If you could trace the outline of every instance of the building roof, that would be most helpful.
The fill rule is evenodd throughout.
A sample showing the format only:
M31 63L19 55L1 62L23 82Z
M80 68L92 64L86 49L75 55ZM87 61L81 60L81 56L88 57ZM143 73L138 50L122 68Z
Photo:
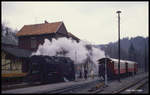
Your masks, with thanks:
M79 40L77 41L81 40L72 34L73 33L68 32L68 36L73 38L74 39Z
M41 24L28 25L24 25L22 29L15 35L18 36L22 36L35 35L48 34L57 32L58 29L63 22L56 22L50 23L46 22Z
M0 49L8 53L14 55L12 56L21 57L29 57L32 53L32 52L28 50L22 49L15 47L12 48L12 47L1 46L3 47Z

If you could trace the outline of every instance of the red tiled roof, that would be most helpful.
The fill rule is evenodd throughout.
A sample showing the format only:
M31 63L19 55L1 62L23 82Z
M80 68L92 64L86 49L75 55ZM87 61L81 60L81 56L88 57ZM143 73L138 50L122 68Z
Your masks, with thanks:
M57 30L59 27L63 22L55 22L53 23L45 23L41 24L29 25L24 25L22 29L15 35L18 36L24 36L33 35L37 35L46 34L53 33L57 32Z

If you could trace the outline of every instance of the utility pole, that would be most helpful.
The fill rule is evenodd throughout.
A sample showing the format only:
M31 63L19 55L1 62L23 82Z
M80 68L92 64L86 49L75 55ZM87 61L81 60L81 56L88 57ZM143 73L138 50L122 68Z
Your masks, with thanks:
M77 72L78 68L77 61L77 53L75 49L75 66L74 64L75 68L75 81L77 81Z
M119 40L118 45L118 57L119 55L118 62L118 80L120 83L120 15L121 11L117 11L116 13L118 13L118 42Z
M146 52L147 54L146 49L146 37L144 41L145 41L145 72L147 72L147 61L146 54L147 56Z
M108 84L107 79L107 56L105 52L105 86L109 85Z

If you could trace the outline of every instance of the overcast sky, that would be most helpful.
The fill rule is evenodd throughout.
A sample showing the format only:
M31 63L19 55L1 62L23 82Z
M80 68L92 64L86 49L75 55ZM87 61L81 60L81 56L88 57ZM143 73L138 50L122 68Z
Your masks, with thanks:
M116 11L120 10L122 11L121 16L121 32L120 34L121 38L126 37L134 37L139 36L148 37L148 19L149 21L148 14L148 2L2 2L2 23L4 22L11 28L20 30L24 25L43 23L45 19L46 20L50 23L51 22L63 21L66 27L68 32L70 32L79 38L90 42L94 44L106 44L110 42L113 42L118 40L118 16L116 12Z

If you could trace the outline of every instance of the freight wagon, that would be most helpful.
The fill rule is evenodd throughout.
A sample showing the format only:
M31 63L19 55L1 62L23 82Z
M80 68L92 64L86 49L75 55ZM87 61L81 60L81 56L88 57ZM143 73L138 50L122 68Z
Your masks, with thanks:
M118 73L118 59L110 58L102 58L98 60L99 64L99 76L105 78L104 75L105 77L105 61L107 65L107 73L108 79L112 79L117 78L119 74ZM120 60L120 75L125 75L136 74L136 73L138 70L138 66L136 62L132 61L124 60Z
M63 57L51 56L33 55L35 56L31 56L29 60L30 60L29 72L28 73L26 77L26 81L32 83L36 82L45 83L57 82L61 82L65 81L65 79L70 81L75 80L75 76L74 65L73 61L69 58L67 57Z

